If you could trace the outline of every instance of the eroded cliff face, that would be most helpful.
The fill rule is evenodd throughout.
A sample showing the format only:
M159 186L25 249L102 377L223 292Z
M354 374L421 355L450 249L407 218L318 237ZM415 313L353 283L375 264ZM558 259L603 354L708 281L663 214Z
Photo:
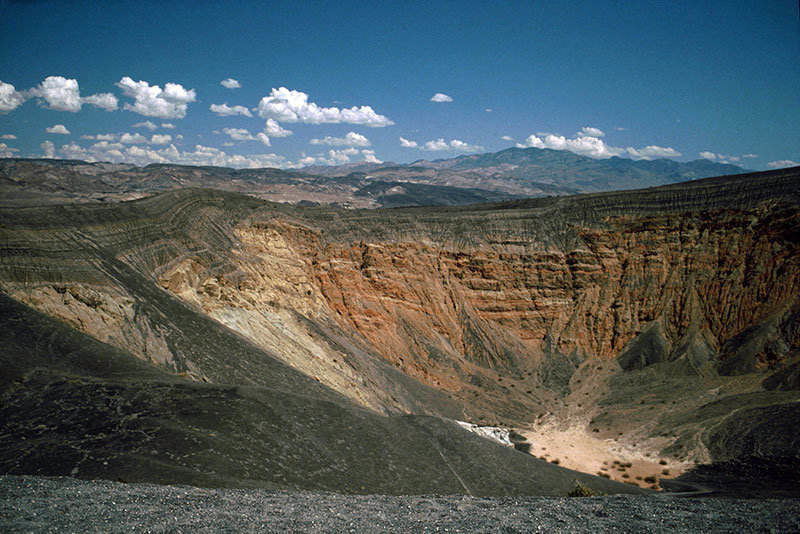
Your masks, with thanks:
M599 228L580 228L579 246L568 251L491 247L461 251L420 243L368 243L320 246L316 238L306 242L301 234L294 232L292 250L303 258L293 265L305 273L297 284L313 284L304 307L322 312L320 297L339 322L359 332L387 357L400 364L403 353L422 357L438 350L462 357L482 367L499 368L533 364L547 342L564 355L575 352L586 358L615 358L631 340L657 322L671 347L688 335L700 336L717 351L725 341L795 303L800 289L800 259L796 234L800 220L795 210L776 214L766 211L715 213L697 217L678 215L632 219L616 218ZM249 229L244 241L257 237L258 229Z
M336 243L308 223L278 216L265 221L245 223L236 228L237 245L228 258L237 269L221 274L188 259L167 267L159 275L161 286L264 347L277 348L286 362L373 407L381 396L367 395L342 351L318 338L300 316L318 324L335 325L346 335L408 375L471 404L481 414L493 413L517 419L540 411L551 399L545 364L554 358L572 362L619 359L624 368L636 369L662 361L682 361L684 372L696 375L712 373L730 357L731 341L753 326L772 321L796 305L800 288L800 258L797 236L800 219L797 210L762 209L607 219L594 226L578 228L576 245L567 251L527 244L500 244L456 250L435 241ZM799 346L795 329L788 339L754 348L744 373L772 366L791 357Z

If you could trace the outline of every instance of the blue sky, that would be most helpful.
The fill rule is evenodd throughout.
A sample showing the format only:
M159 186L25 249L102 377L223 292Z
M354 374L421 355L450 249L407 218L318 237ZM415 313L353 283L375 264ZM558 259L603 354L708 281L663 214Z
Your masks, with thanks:
M405 162L500 150L515 145L564 149L595 157L669 158L684 161L705 157L759 170L800 162L800 26L797 1L645 2L434 2L430 3L358 2L158 2L0 1L0 156L51 156L145 163L162 161L237 166L294 166L375 160Z

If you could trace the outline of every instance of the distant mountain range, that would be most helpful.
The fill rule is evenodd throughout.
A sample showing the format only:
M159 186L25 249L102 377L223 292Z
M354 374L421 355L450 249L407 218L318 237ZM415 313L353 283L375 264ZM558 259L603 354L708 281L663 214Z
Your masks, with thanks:
M342 176L361 172L371 179L405 181L459 187L471 187L527 196L535 196L630 189L663 185L707 177L745 173L747 169L734 165L716 163L703 159L687 162L678 162L666 159L646 160L634 160L623 158L595 159L565 151L534 148L510 148L499 152L460 156L450 159L420 160L407 164L352 164L329 167L309 167L302 169L309 173L328 176Z
M420 160L408 164L384 163L358 163L327 167L314 166L294 171L268 168L260 169L235 169L220 167L199 167L171 164L156 164L140 167L128 164L98 163L70 160L0 158L0 203L8 205L47 202L128 200L157 192L188 187L213 188L242 193L277 202L332 204L355 208L437 205L456 205L507 200L519 198L644 188L713 176L745 173L745 168L701 160L682 163L664 159L638 161L616 157L600 160L562 151L533 148L511 148L503 151L430 161Z

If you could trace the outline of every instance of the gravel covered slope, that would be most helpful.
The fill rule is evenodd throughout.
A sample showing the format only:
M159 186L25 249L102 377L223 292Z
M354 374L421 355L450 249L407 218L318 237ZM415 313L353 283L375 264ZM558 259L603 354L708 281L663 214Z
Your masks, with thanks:
M183 486L163 486L56 478L1 476L0 481L0 531L161 532L165 531L372 532L396 531L401 532L689 532L800 532L800 500L744 500L694 499L664 496L642 497L623 496L584 498L478 498L463 496L362 496L301 492L273 492L261 490L205 489Z

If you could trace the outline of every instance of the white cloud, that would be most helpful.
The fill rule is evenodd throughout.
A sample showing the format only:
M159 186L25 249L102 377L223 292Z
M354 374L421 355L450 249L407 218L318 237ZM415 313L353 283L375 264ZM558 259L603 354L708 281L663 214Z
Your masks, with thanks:
M158 127L156 124L151 121L148 120L143 122L136 123L131 127L138 128L146 128L152 131L157 129Z
M118 100L116 96L111 93L101 93L99 94L91 95L87 97L83 97L80 101L101 108L107 111L114 111L118 109Z
M406 139L402 137L399 137L400 143L402 147L409 148L413 148L418 146L417 142L415 141Z
M294 164L288 165L294 167L300 167L312 165L339 165L351 162L353 158L360 155L363 161L374 163L382 163L382 161L376 157L374 150L362 149L361 150L351 147L341 149L330 149L327 153L314 156L304 156Z
M270 140L268 135L262 132L259 132L256 137L259 141L260 141L266 146L271 146Z
M40 148L41 148L44 154L45 158L53 158L55 154L55 146L51 141L47 140L40 144Z
M556 150L564 150L589 157L603 159L627 154L634 159L645 159L675 157L681 157L681 153L670 147L663 147L652 145L639 149L631 147L625 149L608 145L600 137L578 134L573 138L552 134L542 134L536 135L532 134L521 143L517 143L517 148L546 148ZM583 127L582 132L588 131L592 127ZM598 130L597 132L604 133Z
M428 141L423 145L422 149L432 151L439 151L448 150L449 146L447 142L442 138L437 139L439 140L434 140Z
M114 134L106 133L108 134L86 135L82 135L79 139L90 140L107 141L111 141L115 140L117 136Z
M82 103L80 98L78 82L74 79L69 79L59 76L49 76L37 86L29 90L30 95L44 99L47 103L50 109L62 111L77 112L81 110Z
M221 81L220 84L226 88L231 89L240 88L241 84L236 80L232 78L228 78L226 79Z
M133 134L127 133L123 133L119 139L120 143L127 144L143 144L148 142L147 138L138 133Z
M56 151L63 157L74 159L82 159L88 161L104 161L132 163L138 165L146 165L152 163L172 163L190 165L208 165L241 168L278 167L289 168L299 167L299 163L292 163L282 156L274 154L257 154L249 155L229 154L218 148L196 145L192 151L181 151L173 145L158 149L139 146L127 146L117 143L100 142L85 148L75 143L64 145Z
M175 125L171 123L162 123L161 126L162 128L167 129L174 129L175 127Z
M715 153L708 151L704 151L699 153L701 158L713 161L718 161L721 163L728 163L732 162L736 163L740 162L742 158L747 158L756 155L743 155L742 157Z
M341 146L352 146L365 147L370 146L370 141L365 136L351 131L347 133L345 137L338 138L336 137L327 136L321 139L311 139L309 144L318 145Z
M378 164L383 163L382 160L378 159L375 154L375 150L361 150L361 153L364 158L364 161L371 163L376 163Z
M602 130L592 127L588 126L584 126L581 130L577 135L578 136L598 137L602 137L606 134Z
M47 127L46 130L47 133L54 134L69 135L70 131L62 124L57 124L50 127Z
M0 113L6 113L15 109L21 105L25 100L25 96L23 93L16 91L14 85L0 81Z
M645 159L647 160L655 158L670 158L683 156L682 154L676 150L670 147L662 147L655 145L650 145L640 149L636 149L630 146L626 149L633 159Z
M744 159L747 159L758 158L758 156L757 154L749 153L747 154L742 155L743 160Z
M800 162L796 162L792 160L779 160L775 161L767 162L767 166L771 168L782 168L789 167L800 166Z
M221 105L213 104L208 109L219 116L227 116L242 115L248 117L253 117L250 111L246 106L236 105L231 107L225 103Z
M8 158L17 157L14 153L19 151L18 149L7 146L5 143L0 143L0 158Z
M580 135L571 139L555 134L547 134L542 137L532 134L521 143L517 143L517 148L527 148L531 147L540 148L547 148L555 150L566 150L575 153L595 158L608 158L621 154L625 151L620 148L610 146L600 139L595 137Z
M150 140L150 144L161 145L166 145L172 141L172 136L168 134L153 134Z
M431 103L432 102L440 103L453 102L453 98L443 93L435 93L430 99Z
M71 143L67 145L63 145L59 150L67 159L83 159L87 161L98 161L89 155L87 150L82 147L75 142L71 142Z
M365 106L340 109L336 107L320 107L316 103L308 101L308 95L302 92L281 87L277 89L272 89L270 95L262 98L258 106L258 115L263 118L271 118L281 122L294 123L298 122L314 124L333 123L341 123L360 124L372 127L383 127L395 124L386 117L378 114L369 106Z
M14 140L18 138L15 135L11 134L2 134L4 135L0 135L0 139Z
M293 132L280 126L278 122L273 119L267 119L264 131L265 134L272 137L277 137L279 138L291 136Z
M539 137L531 133L522 143L517 143L517 148L533 148L531 147L540 148L547 148L543 140Z
M81 98L78 82L74 79L68 79L61 76L49 76L37 86L29 90L27 94L45 100L48 107L53 110L75 112L80 111L84 102L109 111L117 110L118 104L117 97L110 93L101 93Z
M505 135L501 137L502 140L514 142L514 138L510 136L506 135Z
M462 151L475 151L483 149L481 146L471 145L463 141L456 139L450 140L450 147L455 150Z
M256 139L247 129L241 128L223 128L222 132L229 137L235 141L251 141Z
M492 111L493 113L493 109L491 108L485 108L485 112L491 113Z
M457 139L453 139L448 143L442 138L438 138L440 139L428 141L421 147L422 150L435 151L445 151L449 150L454 151L461 151L466 152L482 150L483 147L475 145L471 145L463 141Z
M146 81L133 82L132 78L125 76L116 85L122 89L124 95L135 100L133 104L125 104L123 108L148 117L169 118L183 118L186 114L188 103L196 101L196 94L194 89L186 90L182 85L174 83L166 83L164 89L157 85L150 86Z

